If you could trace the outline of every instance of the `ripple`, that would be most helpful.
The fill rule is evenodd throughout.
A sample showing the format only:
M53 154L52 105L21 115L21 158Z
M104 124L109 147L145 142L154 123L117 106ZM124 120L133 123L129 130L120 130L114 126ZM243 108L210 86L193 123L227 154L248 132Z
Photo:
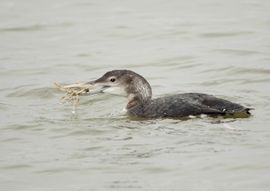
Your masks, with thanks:
M93 129L87 128L89 129L84 129L76 130L68 134L69 135L63 135L66 136L77 136L75 137L80 136L95 135L101 135L106 133L106 131L101 129Z
M96 151L97 150L98 151L102 149L104 147L102 146L95 146L91 147L88 147L81 150L86 151Z
M6 110L8 107L8 105L4 103L0 103L0 109L2 110Z
M4 143L6 143L4 142L9 143L9 142L16 143L14 142L18 143L21 143L25 142L23 139L15 137L11 138L7 138L0 141Z
M71 168L67 168L63 167L64 168L58 167L60 168L54 168L43 170L35 171L36 173L41 174L52 174L66 172L71 172L80 171L80 169Z
M109 188L112 189L118 189L116 190L122 189L120 190L124 189L126 190L133 189L142 189L142 187L143 186L139 185L139 182L135 180L116 180L118 181L114 181L110 183Z
M266 68L252 68L236 67L238 68L234 68L231 72L231 73L235 73L240 74L238 73L244 74L242 73L251 74L259 75L261 74L265 74L269 75L270 73L270 69Z
M215 51L223 53L236 55L240 56L244 56L249 55L259 54L260 52L254 50L250 50L236 49L216 49Z
M58 90L56 88L46 87L30 89L23 87L15 88L15 89L16 90L6 95L8 97L37 97L45 99L54 97L54 94L58 92Z
M207 73L214 72L215 73L219 71L231 71L233 67L231 66L221 66L223 67L215 68L208 68L201 70L201 73Z
M236 36L249 35L254 34L254 32L250 32L246 31L247 32L214 32L202 33L200 36L208 38L216 38L229 37Z
M1 168L3 169L12 170L23 169L30 168L33 166L26 164L16 164L14 165L10 165L2 167Z
M249 79L242 80L241 84L253 84L251 83L255 84L264 83L269 83L270 82L270 78L258 79L251 79L253 78Z
M22 32L27 31L25 32L32 31L40 31L46 29L46 26L42 25L31 25L29 26L13 27L0 28L0 31L3 32Z
M58 24L50 24L52 25L48 24L49 25L41 24L37 24L25 26L8 27L0 28L0 32L33 32L46 30L50 28L61 27L68 27L72 25L71 23L62 23Z
M149 173L154 174L159 173L170 172L171 170L171 169L159 167L148 167L143 169Z
M40 126L38 125L40 124L11 124L13 125L9 125L6 127L1 129L8 130L21 130L30 129L34 129Z

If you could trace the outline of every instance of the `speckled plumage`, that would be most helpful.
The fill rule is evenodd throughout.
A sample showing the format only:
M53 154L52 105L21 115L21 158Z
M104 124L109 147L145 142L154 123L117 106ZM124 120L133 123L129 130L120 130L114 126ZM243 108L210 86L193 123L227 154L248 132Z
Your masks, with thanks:
M229 114L230 115L236 113L242 112L249 115L249 109L244 107L240 105L223 99L217 98L211 95L195 93L187 93L183 94L180 94L164 97L153 99L146 102L128 110L128 114L139 117L155 118L159 118L166 117L171 118L186 117L192 115L194 116L203 114L212 115L225 115Z
M104 88L104 92L113 92L107 90L116 90L123 93L119 93L119 95L125 95L128 99L128 103L126 107L128 114L132 116L147 118L175 118L186 117L192 115L194 116L203 114L212 115L232 115L236 113L240 113L244 114L248 117L250 115L249 111L250 109L236 103L231 102L223 99L217 98L211 95L198 93L188 93L180 94L153 99L152 98L152 92L151 87L147 81L140 75L132 71L128 70L113 70L105 74L100 78L91 83L97 84L101 84ZM112 93L117 95L117 92Z

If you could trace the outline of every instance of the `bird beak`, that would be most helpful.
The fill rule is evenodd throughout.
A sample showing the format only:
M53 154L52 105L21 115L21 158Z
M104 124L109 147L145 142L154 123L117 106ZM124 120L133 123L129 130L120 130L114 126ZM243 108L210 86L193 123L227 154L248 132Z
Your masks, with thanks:
M92 81L85 83L86 87L87 85L91 87L89 90L89 95L97 94L102 93L107 89L111 87L111 86L108 85L100 82L98 82L95 80L96 81Z

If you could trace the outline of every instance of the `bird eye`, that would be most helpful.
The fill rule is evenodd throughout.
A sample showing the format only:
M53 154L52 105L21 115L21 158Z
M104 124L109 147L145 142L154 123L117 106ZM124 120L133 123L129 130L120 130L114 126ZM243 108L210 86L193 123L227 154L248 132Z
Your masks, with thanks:
M111 78L110 80L111 82L115 82L116 79L115 78Z

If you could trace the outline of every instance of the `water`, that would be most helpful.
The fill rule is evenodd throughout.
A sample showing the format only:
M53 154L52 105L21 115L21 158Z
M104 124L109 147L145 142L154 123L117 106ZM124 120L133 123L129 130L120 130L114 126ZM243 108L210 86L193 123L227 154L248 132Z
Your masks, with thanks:
M1 114L0 139L0 180L1 190L25 190L29 191L66 190L148 190L200 190L213 191L220 190L257 190L270 190L270 95L270 32L270 2L266 0L229 0L225 1L209 0L177 1L153 0L143 1L119 0L109 1L63 0L37 1L1 0L0 5L0 110ZM80 105L72 115L72 105L60 103L60 98L63 94L53 87L53 82L67 83L82 82L100 77L106 71L121 68L131 69L146 77L152 86L155 97L169 94L195 91L213 94L255 108L252 118L234 120L230 119L193 119L184 121L168 119L136 121L130 119L121 112L126 102L124 98L102 95L82 98Z

